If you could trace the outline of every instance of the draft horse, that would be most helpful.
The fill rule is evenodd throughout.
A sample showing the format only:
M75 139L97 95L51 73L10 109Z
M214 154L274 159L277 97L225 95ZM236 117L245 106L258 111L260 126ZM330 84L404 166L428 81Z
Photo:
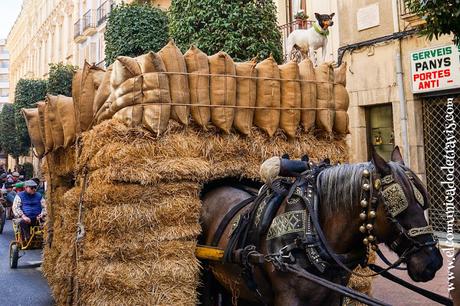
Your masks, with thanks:
M202 197L203 204L201 218L203 230L202 243L233 251L229 246L234 245L240 251L249 245L253 245L250 252L255 250L265 256L265 262L257 265L237 264L230 260L235 253L230 254L225 262L210 262L207 266L208 275L204 286L224 288L217 296L212 292L207 292L209 300L205 297L204 304L213 305L223 304L220 300L231 297L234 305L338 305L343 301L340 293L303 278L289 270L277 268L283 264L313 273L333 283L346 285L351 275L350 271L360 264L366 264L370 248L377 250L379 244L384 244L400 258L394 266L405 263L409 275L415 282L425 282L431 280L442 265L442 258L435 239L424 215L424 210L429 207L429 199L426 189L414 172L404 165L399 149L395 148L388 163L374 151L371 162L366 163L337 165L311 171L306 180L302 181L282 195L282 200L271 218L268 229L258 229L256 223L261 223L263 210L254 208L255 203L247 189L233 186L220 186L207 191ZM230 212L232 217L216 240L216 232ZM252 220L245 230L238 230L242 220ZM244 243L235 240L235 236L246 233ZM271 201L259 202L258 207L273 205ZM318 227L315 231L315 224L313 215L317 215ZM334 258L343 264L339 266ZM269 254L279 254L273 257Z

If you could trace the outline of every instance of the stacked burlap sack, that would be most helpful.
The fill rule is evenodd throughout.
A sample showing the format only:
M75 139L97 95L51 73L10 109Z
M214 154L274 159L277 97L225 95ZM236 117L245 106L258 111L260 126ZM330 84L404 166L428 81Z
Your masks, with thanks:
M131 126L142 126L158 136L167 129L170 119L187 126L191 120L206 131L212 124L225 133L230 133L234 130L249 136L254 125L263 130L272 137L278 130L282 131L290 138L294 138L303 131L321 129L330 135L334 132L340 135L348 133L348 121L345 117L348 106L348 94L345 88L345 68L338 69L336 81L332 66L326 63L314 69L310 60L306 59L299 64L293 62L279 66L271 56L258 63L254 61L235 63L229 55L222 51L209 57L193 45L184 55L171 40L159 53L150 52L135 58L121 56L104 72L98 68L86 64L83 70L78 72L73 83L82 84L80 88L74 85L74 96L75 108L82 110L76 112L77 133L110 118L116 118L124 121Z
M74 144L76 135L75 124L74 106L72 98L61 95L57 96L47 95L46 100L37 102L37 108L22 109L27 126L32 145L36 155L40 158L46 154L61 148L66 148Z

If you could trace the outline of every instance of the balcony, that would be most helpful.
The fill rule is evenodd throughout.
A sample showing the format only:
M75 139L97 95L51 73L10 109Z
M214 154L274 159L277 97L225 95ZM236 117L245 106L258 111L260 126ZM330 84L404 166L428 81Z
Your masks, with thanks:
M82 21L80 18L74 25L74 40L76 43L80 43L86 40L86 36L84 35L83 34L82 25Z
M279 26L278 28L281 33L282 38L283 52L284 57L283 58L287 59L287 52L286 48L287 43L287 39L290 33L295 30L300 29L307 29L311 27L313 23L313 21L309 20L296 20L289 23Z
M88 10L83 16L82 21L82 29L83 33L81 33L85 36L90 36L97 32L97 31L94 20L92 10Z
M113 7L113 1L109 0L107 0L100 5L96 12L97 22L97 26L99 26L103 24L107 19L107 18L111 11Z
M426 21L409 10L404 0L400 0L399 2L399 6L401 19L408 23L409 28L410 27L417 27L426 24Z

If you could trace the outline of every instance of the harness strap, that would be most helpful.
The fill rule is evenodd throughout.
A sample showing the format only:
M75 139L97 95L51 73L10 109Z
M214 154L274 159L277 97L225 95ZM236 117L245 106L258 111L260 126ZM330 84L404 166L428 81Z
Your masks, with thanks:
M452 306L454 302L448 298L422 288L416 286L407 282L396 276L390 273L381 267L377 265L373 264L369 264L370 269L391 281L392 281L405 287L410 290L415 292L442 305Z
M217 246L225 230L229 223L241 209L253 201L254 201L255 197L256 196L251 196L234 206L224 217L220 223L214 235L213 239L211 243L211 246Z
M349 273L362 277L368 277L378 275L378 273L373 275L362 274L355 272L349 268L342 262L331 248L328 243L323 231L319 223L318 217L316 212L313 208L311 204L308 199L303 196L301 197L305 204L310 214L311 219L314 226L317 232L317 234L326 251L332 260L339 266L343 269ZM384 270L387 271L398 266L402 263L402 259L398 259L398 260L387 268ZM314 201L317 205L318 197L315 193L314 197Z
M298 277L304 278L309 280L326 288L330 289L343 295L351 298L363 303L367 305L376 306L391 306L384 302L383 302L347 287L327 280L294 265L283 264L280 268L288 272L294 273Z

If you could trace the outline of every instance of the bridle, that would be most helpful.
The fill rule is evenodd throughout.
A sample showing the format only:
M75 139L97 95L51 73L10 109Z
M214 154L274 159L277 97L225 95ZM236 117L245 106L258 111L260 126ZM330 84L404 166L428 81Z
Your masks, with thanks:
M383 261L391 268L396 268L402 263L406 262L410 256L417 252L422 248L436 245L437 241L433 236L433 228L429 225L422 227L415 227L407 229L398 221L397 216L407 210L409 206L409 202L401 185L397 182L392 173L381 178L372 170L364 169L362 173L362 189L360 205L363 209L360 217L363 222L359 229L361 233L367 235L363 240L363 244L376 251ZM378 239L373 233L374 227L374 223L378 206L382 201L386 212L386 217L395 228L397 232L397 237L389 243L390 249L400 255L398 260L391 264L385 257L378 247ZM411 172L406 169L405 174L409 180L412 193L417 202L424 210L428 208L422 194L415 185L413 176ZM415 239L416 236L431 234L432 239L423 243Z

